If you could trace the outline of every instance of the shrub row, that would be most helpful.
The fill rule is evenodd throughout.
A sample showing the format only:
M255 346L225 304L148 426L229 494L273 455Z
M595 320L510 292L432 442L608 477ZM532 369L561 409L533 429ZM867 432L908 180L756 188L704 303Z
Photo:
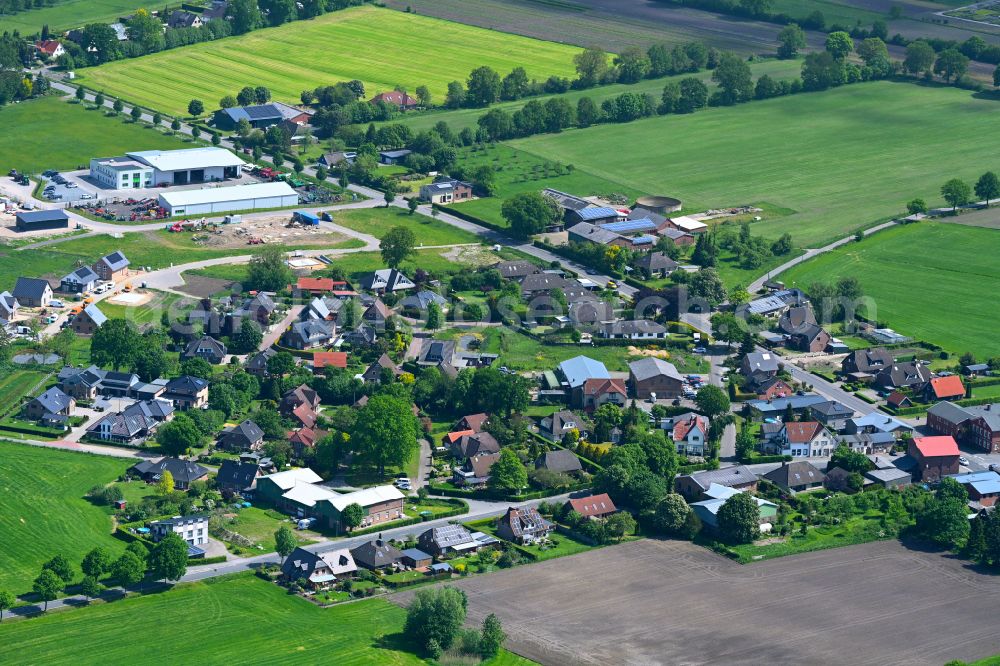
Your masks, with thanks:
M566 488L541 490L520 494L515 494L508 492L491 489L481 490L463 490L440 485L430 485L431 494L460 498L489 499L503 501L525 501L545 498L569 492L574 492L589 488L590 483L579 483Z
M189 566L196 566L213 564L225 562L228 560L226 555L204 558L189 558L188 563Z
M508 235L511 231L507 228L485 220L476 216L461 211L456 208L437 204L432 204L432 208L442 211L464 220Z

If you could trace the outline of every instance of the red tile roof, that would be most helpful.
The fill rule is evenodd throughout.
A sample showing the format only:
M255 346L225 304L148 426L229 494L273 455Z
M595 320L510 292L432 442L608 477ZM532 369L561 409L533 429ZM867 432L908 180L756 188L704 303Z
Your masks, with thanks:
M608 494L602 492L602 494L579 498L570 498L569 503L573 510L584 517L596 516L600 517L618 511Z
M822 429L822 425L817 422L791 422L785 424L785 428L787 439L789 443L804 443L811 442L819 433Z
M941 399L960 397L964 396L965 392L965 388L959 375L952 375L950 376L937 377L930 380L930 384L936 398Z
M911 401L907 396L899 391L895 391L887 397L887 403L889 405L895 407L907 406Z
M626 396L627 392L624 383L621 379L611 379L593 378L585 381L583 387L583 393L586 395L603 395L616 392Z
M697 425L701 428L703 434L707 435L709 426L706 418L697 414L676 423L673 430L673 441L684 441L692 429Z
M294 408L292 413L301 424L306 427L311 427L315 425L316 419L316 415L309 403L303 402Z
M347 352L314 352L313 357L314 368L321 369L330 366L343 369L347 366Z
M317 438L316 432L310 428L303 428L291 434L290 442L294 443L298 443L310 448L314 446Z
M58 40L45 40L43 41L36 42L35 47L40 51L50 56L54 54L61 44Z
M418 100L405 93L398 91L390 91L392 92L380 93L371 99L369 103L375 103L379 101L383 101L398 106L415 106L419 103Z
M915 447L923 457L959 456L960 454L957 444L952 436L932 436L928 437L917 437L912 440Z
M321 291L326 292L333 291L335 287L341 287L346 286L346 282L340 281L335 281L331 278L300 277L297 282L296 287L301 290L312 291Z
M472 430L462 430L446 433L445 438L449 444L453 444L455 442L459 440L464 436L472 435L476 432Z

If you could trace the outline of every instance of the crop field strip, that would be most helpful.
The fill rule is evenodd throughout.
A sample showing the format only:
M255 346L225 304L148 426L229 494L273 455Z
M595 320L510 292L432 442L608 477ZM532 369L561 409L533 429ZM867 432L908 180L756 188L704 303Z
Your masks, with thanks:
M9 15L0 15L0 32L17 30L24 35L28 35L40 32L42 26L48 24L53 33L95 22L115 22L120 16L129 14L141 7L150 7L148 0L59 0L57 5L24 11Z

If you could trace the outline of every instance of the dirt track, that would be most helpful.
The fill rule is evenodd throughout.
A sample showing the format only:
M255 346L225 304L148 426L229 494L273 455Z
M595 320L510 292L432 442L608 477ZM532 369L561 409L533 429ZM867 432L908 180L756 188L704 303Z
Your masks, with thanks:
M939 665L951 659L974 660L1000 652L996 613L999 577L974 572L963 562L942 554L912 551L893 540L824 551L742 566L686 542L646 540L468 579L455 583L469 594L469 622L477 624L491 611L501 617L511 650L547 665L662 664L826 664ZM394 600L402 604L408 595L397 595Z

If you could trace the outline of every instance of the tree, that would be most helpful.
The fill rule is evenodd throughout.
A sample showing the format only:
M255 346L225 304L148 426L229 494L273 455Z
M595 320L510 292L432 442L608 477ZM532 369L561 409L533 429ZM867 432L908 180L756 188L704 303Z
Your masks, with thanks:
M635 83L645 78L649 73L651 66L650 60L647 53L636 47L631 47L623 50L614 58L614 63L618 69L618 81L621 83Z
M213 371L212 365L206 360L202 358L193 358L184 361L180 366L180 370L182 374L209 380L213 376Z
M724 105L731 105L747 101L753 98L754 90L752 75L750 68L746 61L731 53L722 53L717 66L712 75L712 80L718 83L721 93L719 98Z
M166 454L174 456L184 455L191 449L199 447L203 440L203 435L189 415L181 413L169 422L162 425L157 431L156 440Z
M877 68L882 68L889 62L889 54L885 42L881 39L877 37L871 37L863 40L857 49L858 56L870 67Z
M925 538L941 546L952 548L961 546L966 542L969 536L970 529L968 517L968 509L965 502L951 497L944 499L935 499L926 503L916 514L916 530Z
M491 468L488 483L490 488L518 493L528 485L527 469L512 449L503 448L499 457Z
M269 375L280 377L290 373L295 369L295 358L290 352L284 351L280 351L267 360L267 371Z
M187 108L189 116L200 116L204 111L204 105L202 101L197 99L192 99L189 103Z
M117 371L124 367L130 367L140 347L141 337L132 324L125 319L113 318L107 320L102 326L95 331L91 339L90 347L91 351L91 361L99 366L111 366Z
M238 92L236 97L237 101L240 106L248 106L253 104L255 99L254 88L249 86L245 86Z
M83 559L81 563L81 569L85 575L98 578L110 571L113 561L110 551L102 547L97 547L90 551Z
M728 412L730 408L730 402L728 396L720 387L712 385L707 385L698 390L695 401L700 410L711 419L713 419Z
M170 495L174 491L175 485L171 471L167 470L162 475L156 486L157 494L164 496Z
M463 84L459 81L453 81L448 84L445 102L445 107L451 109L456 109L460 108L465 104L466 94Z
M89 576L84 576L80 584L80 591L88 600L98 597L103 589L103 586L98 581L96 577L88 575Z
M425 85L420 85L416 87L415 92L416 97L422 107L429 107L432 100L432 96L429 88Z
M656 504L652 520L653 524L657 530L665 534L672 535L679 534L682 530L688 515L691 511L690 507L681 495L674 493L669 493Z
M708 98L708 92L707 87L704 82L697 78L689 77L679 81L679 91L680 95L676 104L676 113L690 113L706 106Z
M745 320L730 313L724 312L719 312L712 315L710 319L713 337L717 340L731 344L736 343L741 341L746 333L746 325Z
M500 100L501 80L499 74L489 66L481 66L471 72L467 81L466 94L468 105L472 107L484 107Z
M270 101L271 97L271 91L266 87L262 86L258 86L254 88L254 101L258 104L265 104Z
M351 437L354 449L371 463L376 465L380 474L384 474L386 465L403 466L417 448L417 437L418 423L412 413L408 402L387 394L380 394L370 398L367 404L358 411Z
M407 611L407 616L404 627L404 634L417 645L423 646L426 651L431 652L430 648L435 646L440 657L440 651L450 648L463 624L466 616L467 598L463 591L450 587L432 589L422 589L417 592Z
M724 284L714 268L703 268L693 275L688 284L689 292L692 296L703 299L713 306L713 307L724 301L727 295Z
M141 118L142 113L141 109L137 106L133 105L130 111L130 116L134 122L138 122Z
M930 71L935 59L935 52L932 46L924 40L917 40L910 43L906 48L905 58L903 64L904 68L910 73L915 75Z
M993 85L996 87L1000 87L1000 64L995 69L993 73Z
M591 87L602 81L606 75L609 67L606 52L597 47L590 47L574 56L573 60L578 76L580 87Z
M244 354L256 351L263 341L263 334L260 325L255 321L249 317L243 317L240 322L240 326L236 334L232 338L233 345L235 349L236 353Z
M59 595L64 589L64 581L50 569L43 569L40 574L35 580L33 584L33 590L44 603L43 612L47 611L47 602L57 599Z
M967 71L969 62L969 58L953 47L944 50L939 53L933 67L934 73L939 75L949 82L956 81L962 77Z
M935 499L939 501L955 500L965 504L969 501L969 496L968 492L963 485L953 478L945 477L941 482L935 492Z
M915 198L907 203L906 207L908 212L912 215L921 214L926 214L928 210L928 207L924 200L920 198Z
M991 200L1000 197L1000 180L996 174L991 171L986 171L978 180L975 186L975 195L986 202L988 208Z
M77 87L74 94L76 99L80 101L84 101L86 97L86 93L85 89L81 86L82 87Z
M175 132L180 130L182 126L181 122L178 119L174 118L171 122L170 126L173 131Z
M188 559L188 545L177 533L170 533L154 546L149 557L149 566L156 579L177 581L186 574Z
M127 549L116 561L112 569L113 576L124 589L127 597L127 587L141 582L144 578L147 566L146 561L134 552Z
M219 103L219 107L222 109L232 108L237 106L237 102L236 98L232 95L225 95L220 99Z
M850 35L846 32L840 31L829 33L825 43L825 50L831 54L837 61L842 61L853 51L854 47L853 41Z
M779 33L777 37L779 44L777 52L778 57L782 59L792 59L797 57L799 50L806 46L805 33L798 24L792 23L783 28Z
M16 598L14 594L6 590L0 590L0 622L3 618L3 611L12 607L16 600Z
M49 570L56 574L60 579L66 583L70 582L75 576L72 566L64 556L60 555L56 555L45 563L42 568L44 570Z
M491 613L483 620L480 641L480 655L484 660L496 657L507 637L503 629L500 621L495 614Z
M364 518L365 512L363 508L357 503L352 503L345 507L341 515L341 525L350 531L360 525Z
M605 527L609 535L614 537L619 542L627 535L634 533L636 526L636 522L630 513L624 511L620 511L608 517L605 522Z
M725 501L718 511L717 518L717 523L720 536L726 541L733 544L752 543L759 535L759 526L760 512L759 507L754 497L748 493L737 493Z
M525 239L544 230L561 219L561 211L552 199L537 192L524 192L508 199L502 204L501 211L502 215L509 225L511 234L518 238Z
M433 330L441 327L442 314L441 309L438 303L432 301L428 306L427 311L426 329Z
M292 280L292 273L285 261L285 253L279 246L263 246L252 255L247 272L247 286L258 291L279 291L286 287Z
M811 91L819 91L845 84L846 76L844 62L835 58L832 54L826 51L807 54L802 66L802 88Z
M839 467L848 472L864 473L873 469L874 465L865 454L853 450L845 444L840 444L835 448L828 465L829 468Z
M413 254L416 244L416 235L409 227L395 226L388 231L380 241L380 251L383 262L391 268L398 268L400 264Z
M263 18L257 0L231 0L228 4L226 12L226 16L231 20L232 32L237 35L246 33L255 29L263 24Z
M957 207L966 204L970 201L972 194L972 190L969 185L960 179L955 178L948 181L942 186L941 191L942 196L949 204L953 206L953 212L957 212Z

